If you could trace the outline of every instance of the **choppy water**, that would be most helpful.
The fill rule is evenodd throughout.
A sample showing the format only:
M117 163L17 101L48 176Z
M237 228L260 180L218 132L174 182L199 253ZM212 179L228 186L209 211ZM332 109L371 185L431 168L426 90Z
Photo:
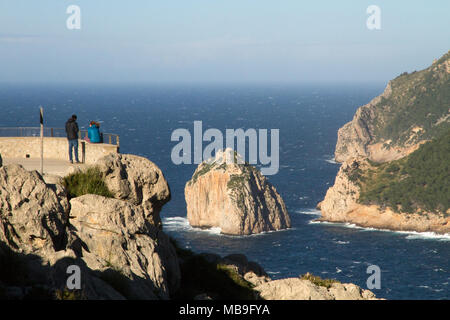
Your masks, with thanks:
M441 236L430 233L413 233L382 231L350 225L313 222L318 213L314 208L334 181L339 165L332 160L338 128L351 119L355 109L383 91L383 85L363 86L139 86L92 87L85 86L0 86L0 126L38 126L38 105L44 105L46 126L63 127L66 119L73 113L77 113L80 127L87 127L89 120L102 120L102 131L118 133L121 139L121 153L132 153L148 157L162 169L171 187L172 199L164 208L162 213L165 231L187 247L199 252L214 252L222 255L239 252L260 263L273 278L291 277L309 272L366 287L367 267L375 263L382 269L381 290L373 290L378 296L390 299L448 299L450 275L450 235ZM193 132L193 120L202 120L204 129L217 128L223 131L227 128L249 128L280 129L280 172L269 178L283 197L291 217L293 227L289 230L242 237L221 236L218 229L201 230L190 227L185 217L184 186L195 169L194 165L175 166L171 161L170 154L175 143L170 141L172 130L184 127Z

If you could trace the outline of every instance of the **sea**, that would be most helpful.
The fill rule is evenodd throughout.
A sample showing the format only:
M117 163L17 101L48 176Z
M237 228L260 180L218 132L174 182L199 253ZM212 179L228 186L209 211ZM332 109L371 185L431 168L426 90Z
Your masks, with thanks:
M0 84L0 127L39 127L39 106L43 106L45 126L63 128L66 120L73 114L77 114L80 128L87 129L89 121L94 120L101 122L101 132L120 134L120 151L147 157L161 168L170 186L172 197L161 213L165 232L176 239L179 244L196 252L207 252L222 255L241 253L261 265L273 279L295 277L309 272L324 278L332 278L367 288L368 267L375 264L381 269L380 289L371 289L378 297L389 299L450 299L450 234L440 235L432 233L396 232L359 227L351 224L321 223L314 221L321 215L315 206L323 199L328 188L332 186L339 167L333 157L338 129L352 118L357 108L367 103L384 90L385 84L324 84L316 85L294 84L115 84L102 85L96 84ZM203 129L215 128L224 133L226 129L279 129L279 173L267 177L284 199L292 221L292 229L249 236L223 236L217 228L203 230L191 227L186 218L184 187L196 168L195 164L174 164L171 157L172 148L178 143L170 140L172 132L177 129L186 129L193 134L194 121L202 121Z

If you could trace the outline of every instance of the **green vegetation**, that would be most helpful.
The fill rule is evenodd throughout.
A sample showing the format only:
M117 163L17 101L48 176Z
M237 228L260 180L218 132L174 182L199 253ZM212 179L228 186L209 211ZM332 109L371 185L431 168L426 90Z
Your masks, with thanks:
M402 74L395 79L391 81L392 93L389 97L383 98L376 106L376 110L377 116L373 120L374 129L373 136L379 141L392 140L392 145L403 145L408 141L414 143L421 140L428 140L441 135L449 128L449 121L442 121L449 112L450 102L450 75L444 67L437 68L437 65L449 60L450 56L450 52L442 57L439 61L428 68L419 72L407 73Z
M301 276L300 279L304 280L308 280L312 282L314 284L318 286L329 288L335 283L340 283L340 281L333 279L322 279L321 277L317 276L314 275L310 273L306 273L306 274Z
M181 277L181 285L179 290L174 294L172 298L177 299L191 299L200 294L206 294L214 299L222 300L225 299L254 300L258 298L257 294L253 289L253 285L244 279L232 269L224 265L208 262L205 258L189 250L180 248L174 239L170 238L176 249L177 255L180 261Z
M424 211L436 213L446 213L450 207L450 129L439 138L424 144L417 150L405 158L387 163L379 164L371 163L372 167L356 180L361 188L359 202L363 204L375 204L392 207L396 212L419 212Z
M113 196L104 181L103 176L99 169L96 167L91 167L86 170L68 175L64 178L63 183L68 193L68 197L69 199L83 195L88 194L94 194L112 198Z

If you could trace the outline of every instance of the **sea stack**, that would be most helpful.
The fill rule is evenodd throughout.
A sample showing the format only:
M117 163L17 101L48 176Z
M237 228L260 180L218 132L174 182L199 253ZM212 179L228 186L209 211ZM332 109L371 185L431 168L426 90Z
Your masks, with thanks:
M237 235L247 235L284 229L291 227L291 222L283 200L273 185L262 175L258 169L247 163L240 164L237 160L239 155L231 149L226 150L217 152L216 157L203 162L198 166L191 179L185 186L185 197L187 205L187 216L191 226L203 228L219 227L222 234Z

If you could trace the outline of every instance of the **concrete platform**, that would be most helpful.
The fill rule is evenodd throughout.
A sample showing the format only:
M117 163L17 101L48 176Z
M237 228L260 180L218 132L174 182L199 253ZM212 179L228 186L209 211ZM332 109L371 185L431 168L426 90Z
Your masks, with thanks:
M44 159L44 175L48 174L53 175L57 175L62 177L68 174L77 167L82 167L86 164L71 164L67 159L67 161L55 159ZM40 171L40 159L32 158L3 158L3 165L7 165L13 163L22 165L25 169L31 171L33 170Z

